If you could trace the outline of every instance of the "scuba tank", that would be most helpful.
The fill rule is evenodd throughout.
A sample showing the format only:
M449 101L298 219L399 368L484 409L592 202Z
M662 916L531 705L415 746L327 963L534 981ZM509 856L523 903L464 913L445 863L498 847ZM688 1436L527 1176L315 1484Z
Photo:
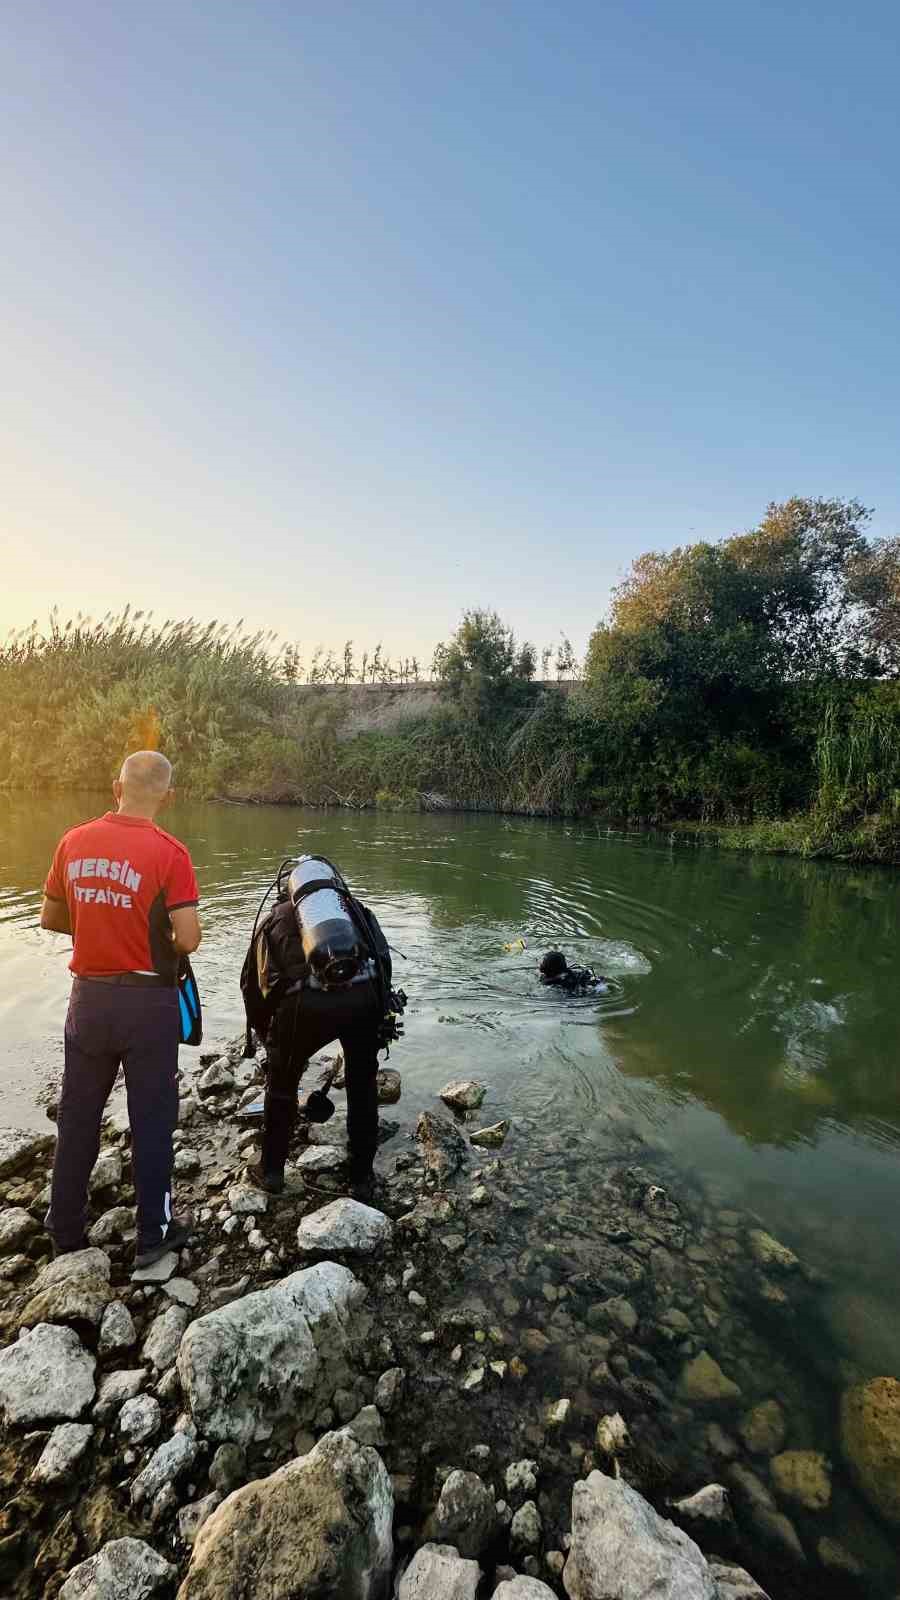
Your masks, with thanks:
M359 974L368 953L363 946L357 924L348 907L349 894L344 883L330 863L323 857L303 855L290 873L288 887L305 959L313 976L326 989L348 983Z

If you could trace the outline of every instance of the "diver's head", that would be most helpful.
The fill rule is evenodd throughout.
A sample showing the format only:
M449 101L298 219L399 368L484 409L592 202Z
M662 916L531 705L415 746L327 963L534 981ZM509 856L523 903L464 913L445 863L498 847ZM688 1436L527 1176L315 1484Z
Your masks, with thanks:
M541 960L539 969L542 983L557 983L567 970L567 962L563 953L557 950L553 950L546 953Z

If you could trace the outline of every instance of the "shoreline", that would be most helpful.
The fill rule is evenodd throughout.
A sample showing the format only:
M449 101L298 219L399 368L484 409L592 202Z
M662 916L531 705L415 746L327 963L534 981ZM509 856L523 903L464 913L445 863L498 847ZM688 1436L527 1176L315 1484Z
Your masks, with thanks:
M185 1580L202 1520L212 1518L201 1547L211 1546L219 1503L245 1483L270 1484L294 1462L318 1473L323 1441L346 1427L389 1471L395 1570L425 1545L448 1543L487 1574L509 1567L565 1595L561 1575L571 1557L573 1496L618 1495L608 1484L629 1484L695 1540L705 1555L749 1570L764 1588L729 1588L715 1576L696 1595L803 1595L813 1572L819 1596L871 1594L883 1561L852 1579L860 1554L837 1541L822 1496L839 1466L832 1432L806 1441L805 1462L780 1464L806 1384L760 1340L762 1324L780 1353L803 1345L805 1314L820 1293L816 1275L764 1230L763 1219L725 1210L668 1166L623 1117L610 1118L608 1139L587 1168L569 1131L546 1132L537 1154L527 1154L516 1124L474 1147L478 1109L456 1119L438 1099L412 1130L391 1111L400 1083L385 1074L377 1238L366 1243L351 1231L300 1249L297 1236L341 1197L341 1112L299 1147L284 1200L255 1193L244 1171L255 1140L239 1109L257 1091L260 1068L233 1048L204 1054L183 1093L175 1167L180 1200L194 1206L196 1229L191 1248L155 1284L130 1281L128 1134L121 1110L110 1117L94 1187L93 1263L75 1288L44 1290L40 1320L74 1331L83 1352L100 1349L110 1302L122 1306L125 1342L100 1354L101 1394L113 1371L144 1372L127 1414L157 1422L148 1438L122 1438L123 1412L90 1413L94 1431L76 1476L37 1493L28 1478L48 1439L7 1426L3 1454L7 1506L0 1572L16 1600L65 1592L65 1575L112 1538L140 1538ZM187 1329L234 1315L316 1261L364 1288L364 1331L336 1369L309 1379L290 1422L253 1411L265 1386L241 1373L240 1341L186 1361ZM32 1138L24 1169L4 1173L4 1217L16 1212L21 1236L3 1268L2 1334L13 1341L33 1299L47 1244L38 1230L51 1141ZM348 1301L322 1348L354 1321ZM290 1384L279 1344L271 1386ZM241 1443L221 1436L243 1414ZM235 1379L212 1403L220 1370ZM617 1499L615 1516L638 1514Z

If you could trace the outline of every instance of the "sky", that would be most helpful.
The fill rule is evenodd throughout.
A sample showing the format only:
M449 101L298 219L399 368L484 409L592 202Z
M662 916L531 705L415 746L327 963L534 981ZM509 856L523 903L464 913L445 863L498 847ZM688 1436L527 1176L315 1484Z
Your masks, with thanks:
M579 649L636 554L753 527L769 502L795 494L857 496L875 509L874 531L900 533L900 11L893 0L727 5L715 0L195 0L6 0L0 6L0 144L2 155L0 470L3 504L0 633L58 608L97 616L128 603L158 615L244 620L310 646L369 645L426 659L468 606L491 606L540 647L566 631Z

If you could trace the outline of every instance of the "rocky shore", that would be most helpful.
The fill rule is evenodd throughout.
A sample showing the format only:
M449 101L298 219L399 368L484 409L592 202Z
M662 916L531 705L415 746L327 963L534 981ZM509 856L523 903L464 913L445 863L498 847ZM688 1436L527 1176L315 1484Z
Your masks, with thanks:
M131 1273L134 1218L127 1119L113 1112L93 1177L89 1249L52 1263L41 1225L54 1137L0 1129L0 1596L73 1600L277 1600L332 1596L337 1600L644 1600L748 1600L896 1594L896 1530L900 1523L900 1382L836 1372L830 1351L810 1344L820 1280L756 1218L731 1210L669 1170L631 1125L611 1121L605 1147L570 1130L533 1130L482 1114L483 1086L459 1081L411 1128L384 1118L376 1202L367 1207L344 1196L345 1114L301 1130L283 1198L259 1191L247 1170L258 1149L245 1107L259 1095L259 1069L233 1049L205 1058L183 1086L176 1163L179 1205L196 1219L190 1247L140 1274ZM386 1068L379 1083L383 1105L400 1099L399 1075Z

